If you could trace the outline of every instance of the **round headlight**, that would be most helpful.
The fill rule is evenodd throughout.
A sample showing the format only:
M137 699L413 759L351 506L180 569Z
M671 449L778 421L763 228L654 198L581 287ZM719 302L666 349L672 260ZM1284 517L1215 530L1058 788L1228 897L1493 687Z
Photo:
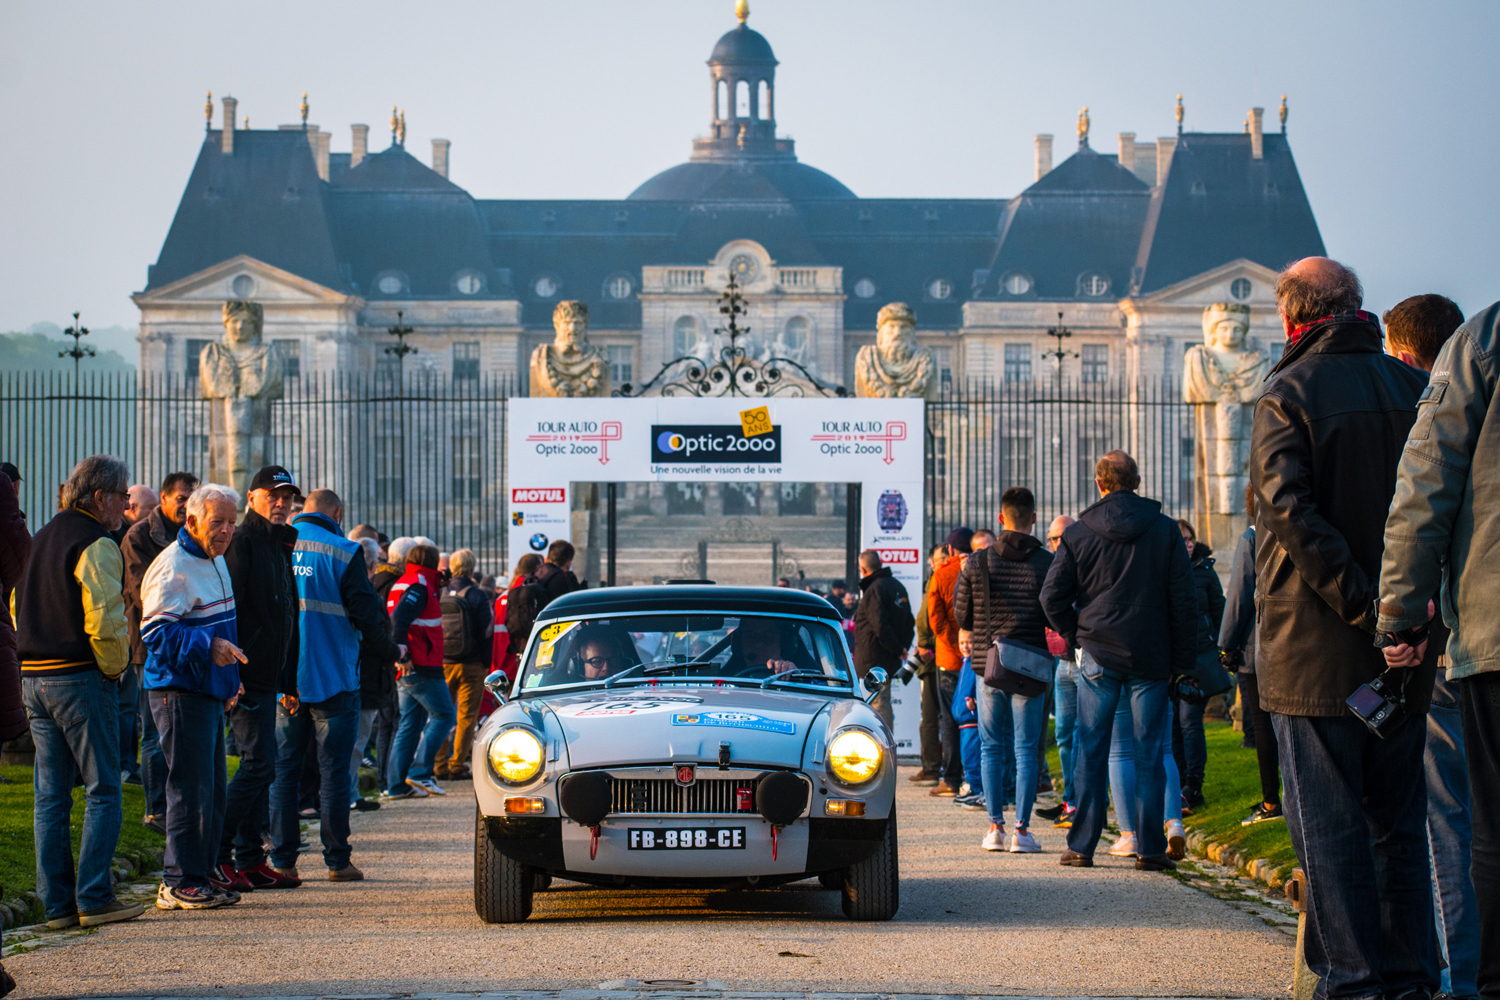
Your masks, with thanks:
M838 778L849 784L860 784L873 778L879 770L882 754L881 746L867 733L856 730L848 730L837 736L829 746L828 755L829 767Z
M544 760L543 745L533 734L523 729L510 729L503 732L490 743L488 754L490 762L499 778L509 783L520 784L530 780L541 770Z

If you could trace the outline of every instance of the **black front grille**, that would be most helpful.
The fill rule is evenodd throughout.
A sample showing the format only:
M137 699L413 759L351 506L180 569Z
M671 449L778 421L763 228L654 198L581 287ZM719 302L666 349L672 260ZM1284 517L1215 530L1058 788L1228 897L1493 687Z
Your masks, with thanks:
M701 779L686 788L669 779L640 779L611 777L611 812L616 813L718 814L748 813L753 811L755 781L751 779ZM748 790L744 809L738 808L740 789Z

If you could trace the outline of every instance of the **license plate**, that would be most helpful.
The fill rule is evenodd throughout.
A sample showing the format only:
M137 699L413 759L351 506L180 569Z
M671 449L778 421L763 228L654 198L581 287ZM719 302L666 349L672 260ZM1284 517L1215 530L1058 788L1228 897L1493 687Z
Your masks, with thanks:
M745 848L745 827L718 827L700 828L688 827L684 828L628 828L628 845L630 850L732 850Z

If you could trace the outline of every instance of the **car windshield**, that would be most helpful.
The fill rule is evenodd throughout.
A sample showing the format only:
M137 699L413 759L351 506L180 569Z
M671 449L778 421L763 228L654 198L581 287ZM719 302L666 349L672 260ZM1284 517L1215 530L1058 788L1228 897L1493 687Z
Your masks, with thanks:
M849 684L849 663L841 637L830 624L815 620L765 615L681 615L613 616L540 625L518 680L521 693L563 686L610 687L620 683L704 679L732 679L744 683L800 684L830 687Z

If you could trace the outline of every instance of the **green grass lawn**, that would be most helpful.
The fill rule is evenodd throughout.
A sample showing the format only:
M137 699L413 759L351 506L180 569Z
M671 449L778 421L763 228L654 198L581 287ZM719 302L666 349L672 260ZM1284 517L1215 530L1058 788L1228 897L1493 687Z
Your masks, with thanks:
M1255 751L1240 747L1243 735L1226 722L1210 722L1205 725L1208 755L1204 791L1206 804L1184 819L1186 828L1200 831L1211 841L1235 848L1245 860L1265 859L1284 874L1297 864L1285 821L1265 822L1246 827L1239 825L1260 800L1259 770ZM1061 770L1055 745L1048 750L1048 761L1054 784L1061 782Z

